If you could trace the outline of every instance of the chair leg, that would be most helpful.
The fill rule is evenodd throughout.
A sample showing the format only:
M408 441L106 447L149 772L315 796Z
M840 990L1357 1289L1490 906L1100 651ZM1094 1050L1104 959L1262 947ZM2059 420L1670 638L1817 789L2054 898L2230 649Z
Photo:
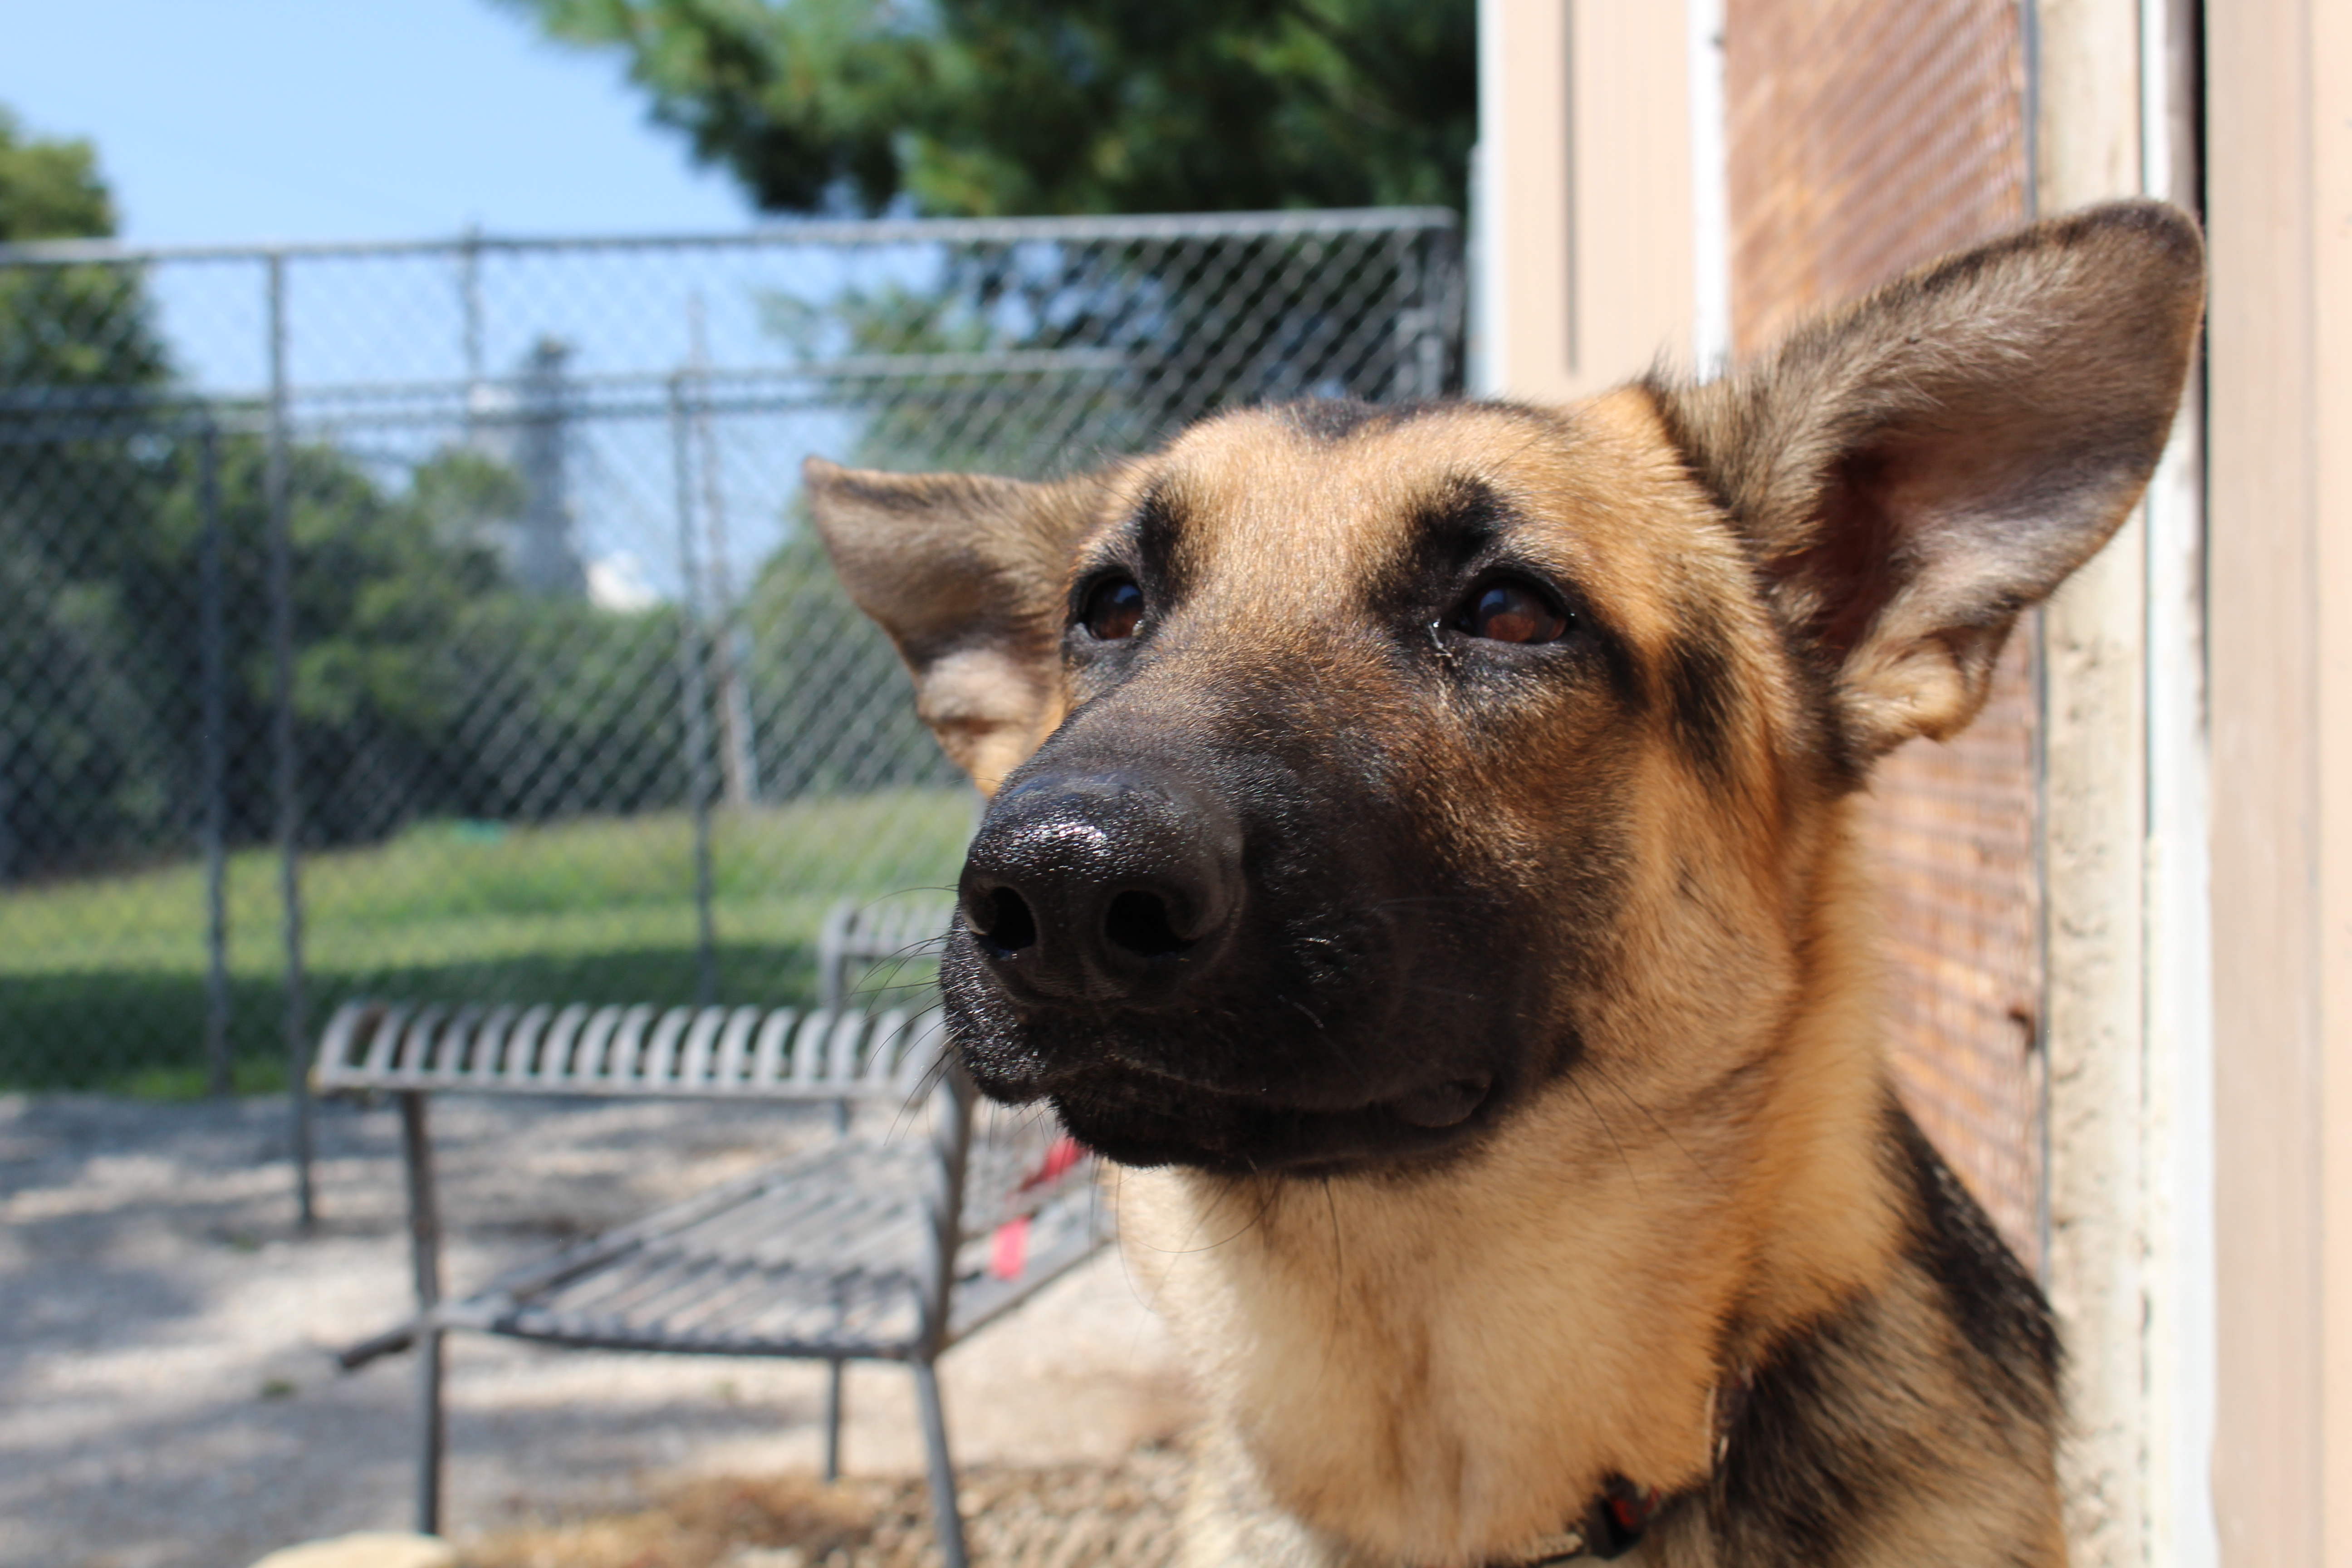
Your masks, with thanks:
M418 1533L427 1535L439 1534L446 1418L442 1392L446 1335L439 1330L428 1330L421 1335L417 1347L422 1431L416 1495Z
M912 1362L925 1436L936 1529L946 1568L967 1568L968 1559L935 1366L926 1359Z
M841 1432L845 1411L845 1362L837 1359L827 1362L827 1382L824 1415L824 1479L829 1483L839 1480L841 1473Z
M415 1287L420 1317L431 1313L440 1301L440 1228L436 1197L426 1094L420 1092L403 1092L399 1097L408 1191L408 1212ZM418 1531L437 1535L441 1513L441 1478L446 1426L443 1401L444 1330L427 1327L417 1339L422 1433L417 1494Z

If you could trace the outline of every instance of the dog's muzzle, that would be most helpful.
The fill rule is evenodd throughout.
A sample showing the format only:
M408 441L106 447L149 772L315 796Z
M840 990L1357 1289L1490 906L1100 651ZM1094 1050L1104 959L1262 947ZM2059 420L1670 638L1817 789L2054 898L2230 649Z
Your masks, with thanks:
M1240 825L1213 795L1174 776L1097 772L1033 776L998 797L971 847L959 890L962 914L990 975L1017 1004L1110 1010L1176 1006L1216 968L1230 946L1244 899Z
M1437 991L1411 984L1412 952L1400 950L1392 910L1423 907L1381 892L1396 881L1373 821L1317 802L1330 832L1301 826L1297 784L1258 758L1213 784L1209 773L1136 746L1122 754L1045 757L1007 783L971 845L941 972L947 1019L963 1063L982 1092L1010 1104L1048 1100L1075 1137L1123 1163L1241 1171L1326 1168L1437 1151L1473 1138L1494 1112L1507 1066L1496 1047L1516 1037L1463 1017L1464 988L1444 988L1438 1025L1412 1011Z

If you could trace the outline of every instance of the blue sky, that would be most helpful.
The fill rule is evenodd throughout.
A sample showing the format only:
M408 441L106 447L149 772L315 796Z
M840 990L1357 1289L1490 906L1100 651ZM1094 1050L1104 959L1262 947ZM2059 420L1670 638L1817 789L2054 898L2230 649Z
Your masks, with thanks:
M545 45L520 15L473 0L0 0L0 99L35 132L92 138L121 208L123 238L141 243L433 237L456 233L470 222L506 235L740 229L753 215L725 177L692 167L680 137L651 126L614 60Z

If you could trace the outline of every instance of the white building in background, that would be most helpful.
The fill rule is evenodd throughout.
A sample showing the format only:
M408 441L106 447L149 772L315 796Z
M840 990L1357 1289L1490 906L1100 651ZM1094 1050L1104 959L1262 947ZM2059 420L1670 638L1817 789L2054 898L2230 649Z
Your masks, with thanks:
M495 538L513 583L530 594L553 597L593 597L590 574L580 551L573 482L575 396L569 372L570 348L559 339L545 337L536 343L511 381L476 383L467 402L472 447L511 468L522 484L520 512L495 527Z

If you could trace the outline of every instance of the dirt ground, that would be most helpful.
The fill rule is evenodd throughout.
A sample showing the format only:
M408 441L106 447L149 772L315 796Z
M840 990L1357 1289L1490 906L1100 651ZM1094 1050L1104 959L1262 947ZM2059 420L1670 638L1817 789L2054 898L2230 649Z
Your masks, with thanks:
M924 1488L913 1479L851 1478L827 1488L803 1475L673 1481L646 1507L558 1523L491 1531L468 1542L462 1568L939 1568L940 1562ZM1169 1568L1187 1473L1181 1447L1143 1447L1109 1465L971 1467L961 1478L969 1550L976 1568Z
M396 1321L409 1300L395 1120L388 1110L320 1108L320 1228L295 1232L281 1101L161 1105L61 1095L0 1098L0 1563L11 1568L233 1568L298 1540L411 1524L415 1424L412 1363L403 1356L340 1374L326 1350ZM802 1364L572 1352L464 1335L452 1340L446 1533L482 1568L798 1568L824 1562L883 1568L928 1557L911 1385L903 1369L863 1366L850 1373L844 1489L816 1487L822 1373ZM1182 1467L1169 1441L1191 1418L1163 1333L1108 1253L952 1352L941 1365L952 1443L969 1474L975 1552L983 1562L1156 1563ZM454 1288L558 1239L620 1221L826 1134L820 1117L775 1108L621 1103L560 1107L448 1099L436 1106Z

